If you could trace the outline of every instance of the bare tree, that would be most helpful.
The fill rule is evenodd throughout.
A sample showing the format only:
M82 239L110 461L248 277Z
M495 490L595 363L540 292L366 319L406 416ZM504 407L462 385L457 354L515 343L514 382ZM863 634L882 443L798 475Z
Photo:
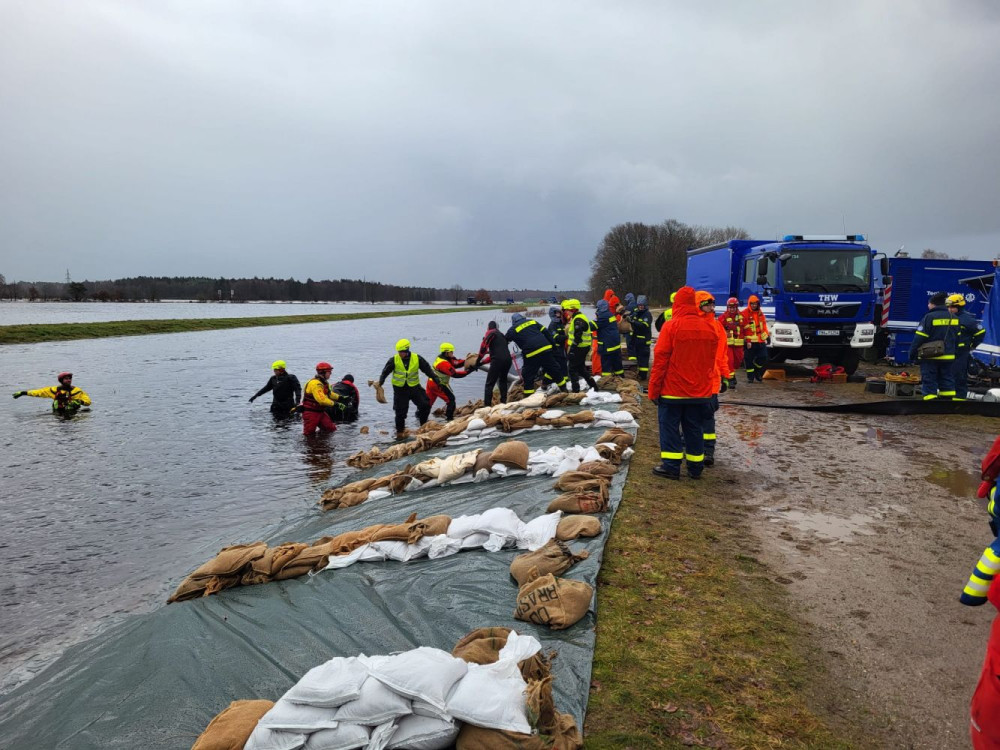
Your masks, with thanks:
M949 259L950 257L948 253L942 251L938 251L930 248L926 248L921 253L921 259Z
M464 290L461 284L455 284L450 287L450 290L453 294L454 302L457 306L462 296Z

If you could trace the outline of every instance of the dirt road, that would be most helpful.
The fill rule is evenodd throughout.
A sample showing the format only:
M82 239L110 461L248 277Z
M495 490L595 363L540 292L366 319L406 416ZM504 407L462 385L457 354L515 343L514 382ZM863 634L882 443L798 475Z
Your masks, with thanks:
M724 405L719 413L716 483L728 488L725 502L746 504L757 540L748 542L788 588L802 620L811 626L815 643L827 658L834 685L815 686L836 714L871 713L873 728L886 736L893 748L968 748L968 701L978 677L994 607L969 608L958 604L958 596L979 555L991 539L983 501L975 500L979 462L1000 430L1000 422L984 417L922 416L870 417ZM832 399L845 402L866 398L861 385L820 385L767 382L722 395L722 401L739 399L767 403L811 403Z

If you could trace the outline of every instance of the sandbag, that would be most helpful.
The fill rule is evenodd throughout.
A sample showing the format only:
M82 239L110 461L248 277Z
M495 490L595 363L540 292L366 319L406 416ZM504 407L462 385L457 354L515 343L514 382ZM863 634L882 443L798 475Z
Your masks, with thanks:
M562 574L578 562L589 557L589 551L583 550L576 555L563 541L551 540L537 550L518 555L513 560L510 566L510 574L517 582L520 587L530 580L530 575L534 570L541 574Z
M398 693L429 704L434 708L444 711L446 699L452 688L467 672L469 664L438 649L427 647L420 647L397 655L369 658L369 670L371 675Z
M578 471L570 471L560 476L553 486L556 489L574 493L583 492L589 492L599 494L606 501L609 496L609 479Z
M472 471L473 475L478 474L479 471L484 469L488 471L494 463L491 452L482 451L477 457Z
M597 537L601 532L602 527L600 521L597 517L588 515L568 515L559 520L555 539L562 541L567 541L582 537Z
M374 388L376 392L376 402L383 404L387 404L388 402L385 395L384 388L382 385L373 380L369 380L368 385Z
M370 675L362 683L355 699L344 703L338 708L335 717L337 721L371 725L381 724L385 721L412 714L411 700L398 694Z
M285 693L282 699L294 703L323 708L334 708L355 700L359 697L361 689L367 678L367 667L356 657L336 657L311 669L291 688Z
M516 619L550 627L554 630L566 629L580 620L588 611L593 595L593 588L585 582L556 577L551 574L540 575L537 570L529 571L529 580L520 587L517 598Z
M455 745L456 750L545 750L549 747L541 737L537 735L516 733L500 730L482 728L471 724L464 724L459 732Z
M614 443L622 448L631 447L634 443L634 436L630 433L620 428L615 427L607 430L595 441L595 444L606 443Z
M586 424L594 421L594 412L591 410L583 410L566 416L575 424Z
M238 700L230 703L228 707L214 717L192 746L192 750L242 750L260 719L273 707L274 703L267 700Z
M603 476L608 477L612 476L617 472L617 468L611 462L603 461L591 461L579 464L578 471L587 473L598 476Z
M457 719L483 727L519 732L530 733L531 729L526 712L525 690L527 686L514 660L502 660L497 662L483 665L473 664L468 666L467 674L459 681L447 699L447 713Z
M465 358L463 366L465 370L469 370L477 366L479 361L479 353L471 353Z
M455 722L441 718L410 715L400 720L388 746L388 750L443 750L452 747L458 733L459 729Z
M525 691L525 696L529 720L533 726L541 732L551 731L556 725L555 707L552 689L553 676L548 675L542 679L529 682Z
M601 458L617 466L621 464L624 449L615 444L604 443L595 445L595 449Z
M530 452L529 446L522 441L512 440L500 444L492 451L492 461L495 463L501 463L513 468L527 469Z
M267 550L267 545L262 540L251 544L235 545L223 548L215 557L202 565L190 575L195 578L231 575L237 573L247 564L263 556Z

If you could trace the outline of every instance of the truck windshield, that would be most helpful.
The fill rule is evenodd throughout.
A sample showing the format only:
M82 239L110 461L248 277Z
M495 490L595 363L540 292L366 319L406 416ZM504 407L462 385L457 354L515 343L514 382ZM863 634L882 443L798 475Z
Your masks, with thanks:
M807 291L830 292L862 292L870 290L870 276L871 256L868 251L852 250L802 249L784 253L788 256L782 262L782 275L783 287L786 292Z

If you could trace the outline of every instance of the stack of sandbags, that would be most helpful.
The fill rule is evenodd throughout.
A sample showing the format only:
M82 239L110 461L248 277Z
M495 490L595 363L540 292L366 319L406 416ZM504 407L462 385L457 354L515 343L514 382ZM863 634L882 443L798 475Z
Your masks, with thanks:
M571 471L560 476L553 485L554 488L569 493L595 493L605 500L609 497L610 478L579 471Z
M452 520L449 516L439 515L419 520L414 512L404 523L392 525L379 524L331 537L324 537L310 544L298 543L285 543L272 548L263 542L226 547L215 557L187 576L167 602L175 602L211 595L230 587L252 585L293 578L326 568L331 556L345 555L365 545L383 541L399 541L411 545L426 537L446 534Z

